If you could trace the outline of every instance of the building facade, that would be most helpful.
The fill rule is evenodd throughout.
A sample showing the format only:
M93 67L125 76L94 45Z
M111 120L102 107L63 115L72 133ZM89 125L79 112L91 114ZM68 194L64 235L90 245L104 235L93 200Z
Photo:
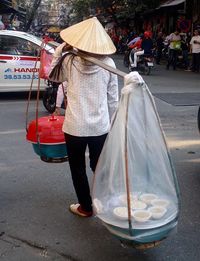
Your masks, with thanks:
M71 6L70 1L62 0L42 0L42 1L35 17L34 24L35 27L40 26L58 26L61 28L65 27L68 25L69 21L69 15L71 8Z
M187 33L193 31L194 28L200 28L200 0L169 0L167 1L162 1L160 5L156 9L146 12L142 14L140 23L143 27L139 30L150 30L156 34L160 31L164 32L164 33L168 34L172 32L178 28L183 32Z
M188 5L192 4L191 5L190 7L192 19L192 24L193 28L197 28L200 29L200 1L198 0L195 0L191 1L187 1Z

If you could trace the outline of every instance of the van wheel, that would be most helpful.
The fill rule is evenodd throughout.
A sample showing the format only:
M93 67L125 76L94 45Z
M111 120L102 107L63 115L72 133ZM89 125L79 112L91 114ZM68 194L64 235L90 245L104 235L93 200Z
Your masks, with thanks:
M123 62L123 63L125 67L129 67L130 62L129 61L129 51L126 51L124 55Z

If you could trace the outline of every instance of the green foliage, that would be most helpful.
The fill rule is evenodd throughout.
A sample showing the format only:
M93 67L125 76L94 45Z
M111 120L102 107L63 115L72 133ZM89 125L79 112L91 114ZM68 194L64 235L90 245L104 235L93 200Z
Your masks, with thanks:
M111 1L105 0L75 0L77 1L73 1L73 8L74 12L79 19L80 20L84 17L94 13L94 11L100 10L100 13L106 17L107 16L112 16L114 20L132 18L134 18L136 14L146 10L155 8L156 7L160 4L160 0L115 0Z
M36 12L40 5L42 0L36 0L29 2L28 0L27 3L27 22L25 28L26 31L29 30L30 27L34 19Z
M72 14L71 18L76 22L80 21L84 18L90 15L95 15L97 14L103 18L102 20L106 20L111 18L113 20L117 23L121 21L124 21L128 19L133 19L137 14L149 9L152 9L156 7L160 4L160 0L65 0L67 5L68 4L72 5ZM36 11L40 7L41 0L18 0L18 4L26 8L27 12L27 24L26 28L28 29L33 21ZM49 3L54 0L49 1Z
M78 20L82 20L83 17L91 15L90 14L91 10L91 6L92 6L94 1L90 0L76 0L75 2L74 0L73 7L73 11L77 16L77 17L81 18Z

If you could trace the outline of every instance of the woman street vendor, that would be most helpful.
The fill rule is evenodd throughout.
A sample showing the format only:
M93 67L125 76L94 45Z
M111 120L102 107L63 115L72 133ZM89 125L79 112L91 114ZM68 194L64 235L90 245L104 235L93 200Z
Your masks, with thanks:
M110 72L69 52L64 59L61 66L58 80L51 73L49 78L53 81L66 82L67 104L63 126L63 131L65 135L70 167L73 183L76 193L78 199L78 203L70 205L69 209L73 213L83 217L87 217L92 216L93 212L92 207L92 202L90 194L90 189L86 172L86 163L85 154L87 146L89 151L90 168L94 172L108 132L110 128L110 123L112 116L118 105L118 81L117 76ZM97 18L93 17L67 28L61 31L60 35L64 42L56 49L52 63L52 68L60 62L64 50L72 48L81 51L89 56L96 58L105 64L115 68L115 63L108 55L115 53L116 49L112 41Z

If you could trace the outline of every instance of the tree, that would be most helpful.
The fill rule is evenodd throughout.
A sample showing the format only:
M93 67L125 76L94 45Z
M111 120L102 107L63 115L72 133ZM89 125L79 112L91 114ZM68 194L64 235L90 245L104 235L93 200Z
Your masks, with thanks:
M111 1L103 0L77 0L73 2L73 7L75 15L81 20L86 16L92 15L95 13L98 15L103 15L101 16L107 17L111 16L113 21L114 20L117 24L120 20L132 19L139 13L146 10L151 9L152 9L158 6L160 2L160 0L115 0Z
M30 3L33 3L29 5L29 10L27 7L27 22L25 27L25 31L29 30L32 23L34 19L36 12L40 5L42 0L34 0L34 1Z

